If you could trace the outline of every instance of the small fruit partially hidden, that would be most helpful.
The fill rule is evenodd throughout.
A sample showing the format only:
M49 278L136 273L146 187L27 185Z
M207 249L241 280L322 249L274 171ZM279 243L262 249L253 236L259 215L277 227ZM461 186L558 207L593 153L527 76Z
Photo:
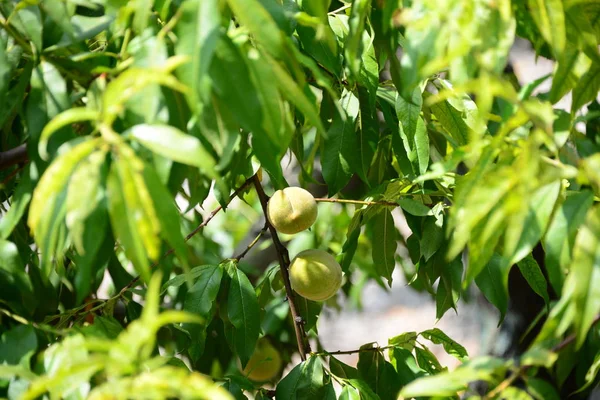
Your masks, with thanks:
M252 356L243 371L244 374L251 380L258 382L265 382L273 380L279 373L282 366L282 360L278 351L268 340L263 338L264 339L259 340Z
M342 281L342 268L332 255L322 250L311 249L300 252L291 262L289 272L291 285L294 291L307 299L317 301L323 301L333 296L340 288Z
M294 234L307 229L312 226L316 219L318 214L318 208L315 200L311 193L299 187L290 187L276 191L270 199L267 206L267 215L270 222L275 228L279 232L287 234Z

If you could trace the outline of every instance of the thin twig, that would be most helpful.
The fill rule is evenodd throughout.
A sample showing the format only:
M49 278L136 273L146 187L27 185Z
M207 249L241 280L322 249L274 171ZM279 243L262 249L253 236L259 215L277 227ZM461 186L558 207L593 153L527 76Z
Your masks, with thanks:
M187 242L212 220L218 212L222 210L222 206L218 206L209 214L207 218L185 237L184 241ZM239 188L237 188L229 198L226 204L228 204L234 199L253 182L253 177L248 178ZM119 293L116 297L121 297L125 292L133 287L139 280L140 276L138 275L124 287L123 287ZM159 265L162 260L166 257L175 252L173 247L166 252L154 263L149 267L152 269Z
M484 399L493 399L504 390L507 388L520 376L523 369L518 368L491 391L485 395Z
M25 168L26 164L27 163L24 163L10 173L0 184L0 186L4 186L5 185L14 177L21 171Z
M265 222L265 225L254 239L246 248L246 249L237 256L232 259L239 261L249 252L251 248L257 244L259 240L262 236L267 230L268 226Z
M350 204L365 205L380 205L393 207L397 207L400 205L392 202L378 201L371 201L353 200L349 199L327 198L315 198L316 203L317 202L342 203Z
M339 8L328 13L328 15L334 15L339 12L347 9L351 7L351 4L347 4Z
M553 353L554 352L559 352L570 344L576 339L576 335L572 334L566 338L561 342L552 348ZM591 327L595 325L600 322L600 314L598 314L592 322Z
M513 371L512 373L485 396L485 399L492 399L512 384L515 380L521 376L523 372L531 368L533 365L525 365ZM552 352L556 353L562 350L570 344L575 341L577 335L572 334L551 349ZM600 320L600 314L595 317L590 327L592 327L597 324Z
M328 352L330 351L324 351L313 353L313 355L322 356L339 355L343 355L354 354L364 352L381 351L392 348L400 347L396 345L389 345L387 346L380 346L354 350L336 351Z
M288 269L290 264L289 255L286 247L280 241L276 230L269 221L267 217L267 210L268 198L263 189L259 178L255 174L254 179L254 185L260 201L268 228L271 234L272 238L278 257L280 265L280 269L293 322L297 341L298 348L302 361L306 360L306 354L310 353L309 345L306 339L306 334L304 330L304 322L302 318L299 314L295 302L295 296L291 286Z
M64 336L68 334L64 331L56 329L44 324L39 324L35 322L30 321L20 316L2 308L0 308L0 313L5 315L14 320L24 325L30 325L35 328L42 331L59 336Z

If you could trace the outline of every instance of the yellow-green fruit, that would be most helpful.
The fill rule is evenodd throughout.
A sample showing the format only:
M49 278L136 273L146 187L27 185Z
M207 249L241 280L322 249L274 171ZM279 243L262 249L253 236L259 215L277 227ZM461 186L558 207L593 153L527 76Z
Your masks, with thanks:
M300 252L291 262L289 271L291 287L300 295L310 300L319 301L325 300L333 296L337 292L341 285L342 281L342 268L332 255L322 250L311 249Z
M253 354L243 371L244 374L250 379L257 382L263 382L270 381L278 375L282 366L282 361L279 352L265 339L260 339L257 344Z
M289 187L282 190L276 191L270 199L267 208L267 215L271 224L274 226L277 231L287 234L294 234L307 229L314 223L317 217L318 211L317 203L311 193L299 187Z

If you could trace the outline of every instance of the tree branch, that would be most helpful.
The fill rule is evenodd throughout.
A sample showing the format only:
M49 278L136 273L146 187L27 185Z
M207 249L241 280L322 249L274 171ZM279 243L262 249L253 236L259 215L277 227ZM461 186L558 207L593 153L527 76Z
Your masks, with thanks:
M218 206L209 214L207 218L185 237L184 241L187 242L212 220L218 212L222 210L223 206ZM254 176L249 178L239 187L232 193L227 202L227 206L234 199L254 181ZM137 276L125 286L122 288L118 294L109 300L113 300L121 297L139 281L140 277L141 276ZM162 260L166 257L174 252L174 248L171 248L160 257L156 262L152 264L150 268L152 269L159 265Z
M401 347L397 345L389 345L387 346L382 346L372 347L361 349L341 351L333 351L331 352L327 351L323 351L314 353L312 354L320 356L341 355L346 355L360 353L364 352L381 351L392 348L397 347Z
M257 244L259 240L262 236L268 229L268 225L266 222L265 225L260 231L250 244L237 256L232 259L239 261L250 251L250 250L253 246Z
M5 169L13 165L23 163L28 160L27 149L26 144L22 144L22 145L6 151L0 153L0 170Z
M290 263L289 255L286 247L280 241L276 230L269 221L267 215L267 208L268 198L263 189L259 179L255 174L254 179L254 184L264 213L266 224L271 234L272 238L278 257L280 265L280 269L285 287L287 298L294 326L299 352L302 360L306 360L306 355L310 350L306 338L306 334L304 330L304 322L298 312L295 302L295 295L291 287L288 268Z

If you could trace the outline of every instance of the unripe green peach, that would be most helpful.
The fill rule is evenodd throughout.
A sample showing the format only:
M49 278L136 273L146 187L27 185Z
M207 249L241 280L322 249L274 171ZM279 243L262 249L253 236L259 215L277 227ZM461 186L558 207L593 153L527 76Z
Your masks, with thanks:
M289 268L290 282L292 287L298 294L310 300L319 301L323 301L331 297L337 292L341 285L342 281L342 271L341 267L334 257L328 253L322 250L311 249L300 252L292 261Z
M315 222L318 212L317 204L311 193L299 187L290 187L276 191L270 199L267 208L267 215L270 222L275 228L279 232L287 234L294 234L307 229Z
M256 382L265 382L273 380L280 372L282 365L282 360L278 351L268 340L263 338L258 341L254 352L243 371L244 374L250 379Z

